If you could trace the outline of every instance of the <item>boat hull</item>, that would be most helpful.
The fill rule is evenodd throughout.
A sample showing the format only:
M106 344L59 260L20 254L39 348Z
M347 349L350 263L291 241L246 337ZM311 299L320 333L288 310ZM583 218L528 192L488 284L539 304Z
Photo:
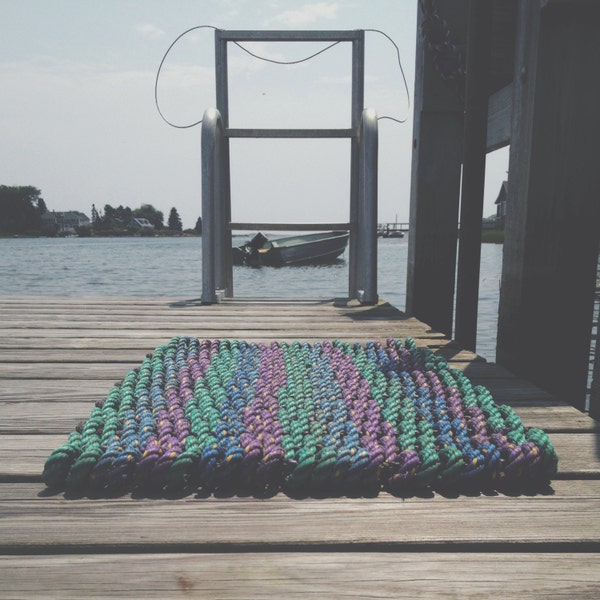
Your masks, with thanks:
M344 252L348 243L349 233L345 231L333 231L327 232L267 240L259 245L251 241L244 245L233 249L233 264L255 266L283 266L313 264L324 264L335 262Z

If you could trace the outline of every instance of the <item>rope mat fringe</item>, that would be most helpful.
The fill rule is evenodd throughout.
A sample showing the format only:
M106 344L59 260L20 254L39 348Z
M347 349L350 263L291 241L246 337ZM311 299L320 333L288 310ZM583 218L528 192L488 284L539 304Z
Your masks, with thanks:
M50 487L105 490L136 488L166 490L199 489L280 489L290 492L335 492L386 489L395 493L436 486L468 484L485 487L528 480L547 481L557 470L557 457L549 437L539 428L526 429L511 407L495 404L487 388L472 385L467 377L427 349L417 347L412 339L350 344L336 340L312 344L274 342L268 345L229 340L200 340L188 337L178 337L159 347L92 409L90 416L47 460L42 480Z

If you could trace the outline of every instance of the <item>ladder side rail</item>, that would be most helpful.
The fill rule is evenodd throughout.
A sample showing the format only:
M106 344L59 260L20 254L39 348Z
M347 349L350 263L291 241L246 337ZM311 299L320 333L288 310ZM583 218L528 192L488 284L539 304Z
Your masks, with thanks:
M339 31L228 31L216 29L215 36L216 109L220 114L220 141L217 145L219 158L213 169L218 191L212 190L216 203L208 209L210 216L209 222L215 226L209 250L209 259L211 284L215 291L206 293L215 298L219 289L228 297L233 297L233 272L231 251L218 251L231 248L231 210L229 137L349 137L351 141L350 171L349 246L349 275L348 290L350 298L359 298L358 280L362 262L359 266L360 242L367 250L365 259L369 265L368 281L361 280L361 301L370 302L377 297L376 286L376 246L372 247L369 234L363 234L363 241L359 242L359 220L367 219L367 228L371 228L371 213L367 209L360 215L359 196L361 164L359 138L364 102L364 50L365 30ZM228 41L346 41L352 43L351 129L342 130L261 130L229 129L227 54ZM371 196L374 182L375 212L373 235L376 243L377 153L377 130L375 122L375 171L364 175L366 184L371 190L366 196ZM366 138L372 143L373 136L371 124L366 124ZM368 150L363 160L372 166L373 150Z
M215 30L215 61L216 107L220 114L222 125L221 134L225 137L220 143L220 162L219 167L220 187L219 198L217 206L217 221L215 225L218 230L218 241L221 252L217 252L217 265L216 269L217 277L216 286L221 290L225 297L233 297L233 271L231 251L231 233L225 225L230 222L231 218L230 154L228 137L223 133L227 131L229 124L228 66L227 38L222 30Z
M215 266L216 278L215 282L218 298L225 297L233 297L233 272L231 247L232 241L231 231L228 226L231 219L229 160L229 148L228 141L224 133L222 120L217 130L215 156L217 162L215 166L216 186L214 215L215 219Z
M377 213L378 191L378 124L376 111L372 109L363 110L359 133L359 177L358 210L357 243L358 254L357 263L357 297L362 304L376 304L378 300L377 285Z
M224 142L223 123L219 111L214 108L209 108L204 112L201 134L202 201L203 228L202 243L202 290L201 303L206 304L217 303L224 292L224 256L231 253L225 251L227 244L224 234L226 229L225 213L223 209L224 171L223 167L225 147Z
M349 264L348 274L348 298L358 298L358 246L356 236L352 234L357 230L358 225L359 163L359 146L358 135L364 103L364 31L360 30L360 34L352 43L352 76L351 99L351 128L354 134L351 140L350 167L350 198L349 219L352 225L349 246L348 260Z

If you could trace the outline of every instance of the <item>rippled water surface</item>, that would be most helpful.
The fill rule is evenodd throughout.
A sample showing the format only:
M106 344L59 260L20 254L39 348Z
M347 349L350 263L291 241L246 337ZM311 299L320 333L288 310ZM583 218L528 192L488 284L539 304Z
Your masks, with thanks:
M172 296L182 298L199 298L201 294L201 238L41 238L21 239L0 239L0 294L7 295L27 294L42 295ZM347 296L348 270L346 260L333 265L274 268L234 267L234 295L240 297L261 296L305 298ZM478 339L478 352L490 360L494 360L498 299L503 246L484 243L482 250ZM378 243L378 290L381 297L403 310L405 305L407 237L400 239L380 239ZM241 243L247 238L243 237L235 241Z

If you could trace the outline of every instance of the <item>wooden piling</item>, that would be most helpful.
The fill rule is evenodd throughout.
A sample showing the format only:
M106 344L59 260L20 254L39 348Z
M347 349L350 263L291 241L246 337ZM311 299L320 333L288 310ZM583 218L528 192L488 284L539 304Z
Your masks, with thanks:
M476 347L482 223L486 157L490 61L493 6L492 0L470 0L468 14L467 59L466 68L463 164L462 175L458 261L457 273L455 338L461 345L474 351Z
M597 3L577 2L545 3L521 1L519 7L506 225L499 315L497 361L516 373L527 377L540 386L562 397L583 411L588 371L591 324L600 228L600 173L597 148L600 137L600 78L597 73L600 62L600 7Z
M424 4L419 3L417 34L413 147L410 205L410 233L408 244L406 311L448 335L452 335L459 195L463 142L463 101L456 80L444 80L436 70L434 51L425 39L428 16L422 11ZM464 51L467 3L463 0L444 0L436 4L446 21L454 43L460 45L460 50Z

